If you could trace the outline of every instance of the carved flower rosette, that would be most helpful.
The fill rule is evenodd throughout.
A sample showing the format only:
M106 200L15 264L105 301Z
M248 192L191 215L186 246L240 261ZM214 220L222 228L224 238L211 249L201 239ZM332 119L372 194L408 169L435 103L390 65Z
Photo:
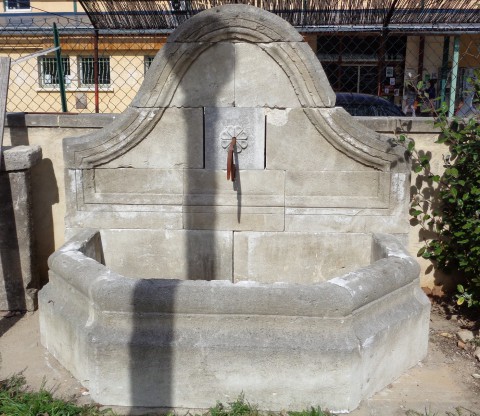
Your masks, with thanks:
M243 127L236 125L235 126L229 125L222 131L220 135L221 145L227 151L231 141L235 136L236 140L236 149L237 153L241 153L242 151L247 148L248 144L248 135L245 131Z

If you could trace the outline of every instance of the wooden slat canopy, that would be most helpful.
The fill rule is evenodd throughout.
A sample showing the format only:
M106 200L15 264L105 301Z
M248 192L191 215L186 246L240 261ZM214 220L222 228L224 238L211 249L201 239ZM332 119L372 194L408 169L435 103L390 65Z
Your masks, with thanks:
M236 3L247 4L259 7L279 15L293 25L300 28L351 27L367 27L379 29L393 27L411 27L459 30L478 29L480 25L480 0L475 0L79 0L95 28L102 29L173 29L186 19L205 9L225 4Z

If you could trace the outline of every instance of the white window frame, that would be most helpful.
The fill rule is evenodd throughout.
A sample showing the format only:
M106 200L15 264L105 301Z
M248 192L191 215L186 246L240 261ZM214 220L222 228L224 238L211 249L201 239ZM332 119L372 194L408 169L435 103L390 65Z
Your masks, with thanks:
M22 8L9 8L8 5L8 0L4 0L4 9L6 13L20 13L29 12L32 10L31 7L31 0L17 0L17 1L26 2L28 1L28 7Z
M79 88L87 88L89 89L94 88L95 85L93 77L93 64L94 58L91 56L79 56L78 60ZM108 89L112 86L111 73L111 61L110 56L103 56L99 58L99 88L104 89ZM92 82L88 83L83 82L84 76L84 62L88 60L92 66L90 70ZM101 77L100 77L102 61L108 62L108 83L104 82L102 83Z
M52 89L59 90L59 82L55 83L47 78L52 76L52 74L48 74L45 72L51 72L45 70L53 68L56 72L56 59L54 56L50 56L42 56L38 58L39 85L43 89ZM69 56L62 56L61 59L66 61L67 65L63 65L64 73L64 77L65 85L68 87L71 74L71 61Z

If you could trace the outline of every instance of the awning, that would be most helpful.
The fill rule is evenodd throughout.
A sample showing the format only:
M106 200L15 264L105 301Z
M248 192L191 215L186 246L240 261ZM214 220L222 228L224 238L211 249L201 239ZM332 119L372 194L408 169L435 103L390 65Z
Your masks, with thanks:
M79 0L96 29L125 30L172 30L185 20L205 9L225 4L239 3L253 5L279 15L301 31L375 31L386 30L418 32L480 32L480 2L476 0Z

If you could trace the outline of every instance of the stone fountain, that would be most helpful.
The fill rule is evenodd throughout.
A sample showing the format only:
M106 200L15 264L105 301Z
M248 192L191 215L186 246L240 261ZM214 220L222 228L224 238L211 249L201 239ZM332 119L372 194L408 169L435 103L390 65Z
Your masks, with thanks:
M403 246L409 229L408 214L410 167L402 149L389 138L366 129L335 104L335 95L316 56L295 29L279 17L251 6L229 5L202 12L179 27L157 55L135 100L117 120L97 133L64 140L68 205L66 220L68 242L49 259L50 281L40 293L41 334L44 346L91 391L92 398L105 405L174 408L207 408L219 400L233 400L241 393L264 410L300 409L318 405L339 412L348 412L426 356L430 305L419 286L419 267Z

